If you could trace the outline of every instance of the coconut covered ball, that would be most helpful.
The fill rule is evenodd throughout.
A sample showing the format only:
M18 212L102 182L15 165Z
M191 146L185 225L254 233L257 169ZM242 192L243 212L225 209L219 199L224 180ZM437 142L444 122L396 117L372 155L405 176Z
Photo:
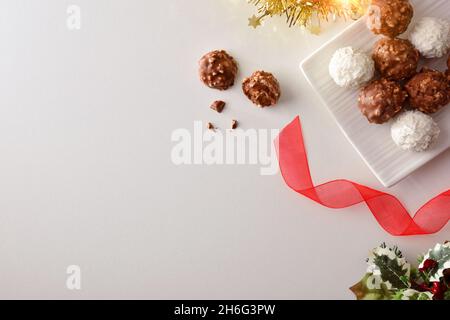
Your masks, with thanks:
M432 117L421 112L417 111L408 111L398 116L391 128L391 134L395 144L404 150L419 152L427 151L437 140L440 134L440 130L437 124Z
M446 55L450 47L450 25L447 20L430 17L424 17L416 24L410 35L410 39L413 44L425 58L440 58Z
M361 86L368 82L374 77L375 67L373 59L368 55L362 52L355 50L351 47L346 47L337 50L334 54L329 65L329 71L330 75L338 86L346 88L353 88Z

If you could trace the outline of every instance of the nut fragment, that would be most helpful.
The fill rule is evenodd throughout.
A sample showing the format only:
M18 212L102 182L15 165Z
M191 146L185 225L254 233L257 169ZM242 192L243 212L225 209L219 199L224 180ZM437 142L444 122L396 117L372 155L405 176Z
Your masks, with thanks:
M231 127L231 129L235 130L236 128L237 130L238 125L238 121L236 120L232 120Z
M224 101L222 101L218 100L220 101L215 101L211 104L210 108L215 111L219 113L221 113L223 110L226 104Z

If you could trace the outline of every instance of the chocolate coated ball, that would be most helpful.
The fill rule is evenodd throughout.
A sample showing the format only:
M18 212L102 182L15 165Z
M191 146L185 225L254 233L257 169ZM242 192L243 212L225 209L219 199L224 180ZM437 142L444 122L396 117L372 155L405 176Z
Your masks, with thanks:
M233 86L238 69L237 63L235 61L226 51L221 50L217 50L208 53L202 57L199 63L199 73L201 81L206 85L211 88L221 90L225 90Z
M375 62L375 66L378 72L384 77L393 80L403 80L411 77L416 73L419 61L420 54L408 40L384 38L375 43L373 54L373 59Z
M381 34L393 38L405 32L407 29L412 19L414 13L414 9L408 0L372 0L372 3L369 9L367 23L370 30L376 34Z
M410 80L405 87L409 95L410 104L412 108L417 109L427 114L431 114L436 112L449 103L450 99L450 83L445 74L435 70L425 68Z
M266 107L275 105L278 101L281 95L280 85L276 78L270 73L263 71L258 71L253 73L250 77L245 79L242 86L244 94L256 105L260 107Z
M398 83L384 78L372 82L361 90L359 98L359 107L364 116L366 116L370 123L381 124L387 122L398 114L403 110L405 102L407 98L407 94Z

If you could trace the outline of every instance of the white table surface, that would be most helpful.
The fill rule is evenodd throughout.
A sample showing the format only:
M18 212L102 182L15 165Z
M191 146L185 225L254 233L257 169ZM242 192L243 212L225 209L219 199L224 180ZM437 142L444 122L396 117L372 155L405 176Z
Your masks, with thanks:
M382 187L347 141L306 83L298 68L300 61L348 24L338 23L318 36L309 35L296 28L288 29L282 19L275 19L256 31L247 27L247 19L254 9L243 0L181 0L161 1L139 0L43 0L37 1L5 0L0 2L0 258L0 298L45 298L254 299L353 299L348 288L363 277L368 250L382 242L399 245L411 261L434 243L450 238L448 226L436 236L394 238L382 230L364 205L338 211L323 208L296 194L286 187L280 175L260 176L258 166L176 166L171 162L172 132L180 127L192 130L194 120L213 121L224 128L232 117L238 119L244 129L280 128L301 114L314 180L319 183L338 178L348 178L376 188ZM237 85L229 91L217 92L202 86L197 77L197 62L202 54L213 49L228 49L240 63L240 78L259 68L275 73L282 84L283 96L277 108L261 110L250 105ZM432 197L448 188L450 179L450 151L446 153L389 191L398 196L413 213ZM66 288L66 267L79 264L82 271L82 289L74 292ZM66 26L68 4L79 5L82 15L81 31L69 31ZM230 104L223 115L215 115L208 108L210 101L223 98Z

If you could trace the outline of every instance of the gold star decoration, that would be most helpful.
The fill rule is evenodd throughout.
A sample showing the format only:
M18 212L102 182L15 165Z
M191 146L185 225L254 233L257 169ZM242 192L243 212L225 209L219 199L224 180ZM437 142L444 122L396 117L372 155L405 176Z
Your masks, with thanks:
M260 26L261 26L261 19L255 15L252 16L252 17L247 20L249 20L249 24L247 24L255 29Z

